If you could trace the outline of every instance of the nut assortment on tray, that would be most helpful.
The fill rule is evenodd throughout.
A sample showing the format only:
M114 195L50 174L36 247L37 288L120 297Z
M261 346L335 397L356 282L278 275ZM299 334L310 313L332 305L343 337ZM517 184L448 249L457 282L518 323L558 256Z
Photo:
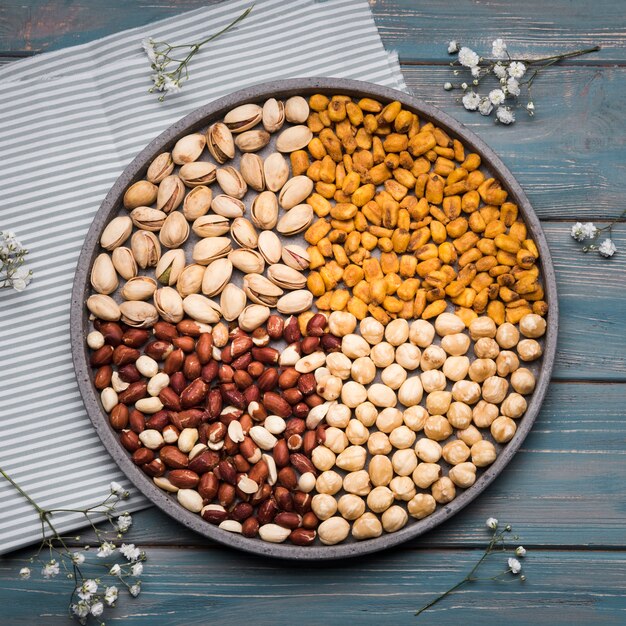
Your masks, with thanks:
M87 337L95 384L112 427L135 464L188 510L224 530L275 543L335 545L347 539L365 540L398 531L414 519L421 520L471 486L515 433L535 387L533 363L541 357L548 309L538 265L538 250L507 191L481 171L481 157L398 103L319 94L238 106L204 131L187 135L151 163L143 179L127 187L119 215L105 226L91 274L93 293L86 301L94 326Z

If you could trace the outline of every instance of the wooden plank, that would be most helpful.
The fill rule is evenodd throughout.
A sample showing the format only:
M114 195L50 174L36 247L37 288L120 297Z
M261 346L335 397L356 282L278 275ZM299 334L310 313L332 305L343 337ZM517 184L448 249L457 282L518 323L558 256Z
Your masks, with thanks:
M415 611L464 577L480 556L480 551L396 550L386 554L335 563L307 564L274 561L245 555L221 548L188 550L153 548L145 565L141 595L135 600L123 594L116 608L105 612L106 621L142 626L157 622L160 626L213 623L231 625L253 622L257 626L272 626L296 624L342 626L350 622L365 626L431 624L446 626L473 624L525 626L530 623L542 625L572 624L617 625L624 623L623 589L626 584L626 560L624 552L530 551L524 561L527 581L472 583L416 619ZM16 625L44 623L48 626L69 624L65 606L71 590L70 581L42 581L38 574L28 581L16 580L17 571L28 552L23 551L11 558L4 558L0 567L0 595L5 623ZM505 559L493 556L483 575L490 575L505 569Z
M513 461L481 497L437 530L407 544L405 548L480 546L484 544L484 522L487 517L494 516L513 525L526 544L535 547L588 545L598 547L619 547L625 545L623 513L626 502L622 487L626 479L624 452L617 443L626 439L626 423L623 418L623 407L626 400L626 384L587 384L553 383L534 428ZM135 522L129 539L141 545L192 545L211 546L211 542L186 529L156 509L133 514ZM94 542L92 535L85 535L81 542Z

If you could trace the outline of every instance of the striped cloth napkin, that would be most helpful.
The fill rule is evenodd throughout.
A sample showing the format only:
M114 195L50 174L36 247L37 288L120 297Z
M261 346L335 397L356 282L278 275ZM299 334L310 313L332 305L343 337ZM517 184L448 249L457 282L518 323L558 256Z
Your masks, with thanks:
M325 4L308 0L264 0L234 29L201 49L191 62L190 79L181 93L161 103L147 90L151 83L149 63L139 44L144 37L180 43L196 42L225 27L249 5L251 0L235 0L113 35L90 43L10 64L0 69L0 160L3 171L0 181L0 229L14 231L30 252L28 261L34 272L33 282L22 294L0 291L0 464L43 508L84 508L103 500L113 479L131 490L129 510L144 508L150 504L132 488L101 444L84 409L75 380L70 351L69 314L73 275L85 234L104 196L127 164L151 139L194 109L218 97L259 82L306 76L331 76L365 80L406 90L396 56L384 50L366 0L334 0ZM0 554L33 542L40 537L40 524L30 505L0 476ZM84 524L84 518L76 514L55 515L57 529L70 532Z

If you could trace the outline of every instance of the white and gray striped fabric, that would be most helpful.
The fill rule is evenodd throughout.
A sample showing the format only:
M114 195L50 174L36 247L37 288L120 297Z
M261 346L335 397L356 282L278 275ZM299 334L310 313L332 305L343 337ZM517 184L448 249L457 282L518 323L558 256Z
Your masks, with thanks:
M249 16L232 31L204 47L191 63L191 78L181 93L159 104L155 95L146 93L150 83L150 68L139 42L146 36L177 43L199 41L228 24L250 4L250 0L234 0L104 38L98 41L13 63L0 69L0 163L0 230L13 230L30 251L28 261L34 271L34 281L22 294L0 291L0 464L43 508L83 508L99 502L107 493L110 480L116 480L132 490L128 510L144 509L149 503L130 486L101 444L85 412L74 376L69 341L69 310L73 275L85 234L103 198L125 166L154 137L190 111L222 95L259 82L302 76L332 76L365 80L405 90L397 58L384 50L366 0L335 0L323 4L309 0L261 0ZM31 506L0 476L0 554L40 539L40 524ZM55 515L57 528L69 532L85 523L80 514Z

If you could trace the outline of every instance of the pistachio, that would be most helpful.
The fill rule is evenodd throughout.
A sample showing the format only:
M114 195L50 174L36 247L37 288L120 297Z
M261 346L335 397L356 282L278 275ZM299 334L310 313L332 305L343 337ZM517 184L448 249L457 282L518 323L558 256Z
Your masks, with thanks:
M152 297L152 296L156 290L157 284L153 278L146 276L137 276L127 281L121 290L121 295L125 300L132 301L146 300Z
M112 252L112 262L118 274L127 280L137 275L138 270L136 262L131 250L126 247L117 247Z
M290 236L306 230L313 220L313 208L305 204L300 204L293 208L281 217L276 227L279 232L287 236Z
M216 175L218 184L226 195L239 199L243 198L247 191L247 184L239 172L234 167L226 166L218 170Z
M254 303L275 307L277 302L284 292L277 286L263 276L257 273L251 273L244 276L243 283L243 289L247 296Z
M214 197L211 204L211 207L214 213L221 216L229 218L234 218L243 216L245 209L245 205L241 200L225 194L221 194Z
M179 171L179 175L185 185L192 188L203 185L208 185L212 183L216 180L216 175L217 169L214 164L206 161L198 161L196 162L188 163L182 166Z
M86 304L88 309L96 318L107 321L116 321L120 319L121 314L119 306L110 296L102 294L96 294L88 297Z
M278 236L272 230L263 230L258 237L258 249L266 262L271 265L280 261L282 252L282 245Z
M246 305L247 299L245 292L240 288L231 282L225 286L221 294L220 305L224 319L229 322L237 319L244 309Z
M206 215L200 217L195 220L192 226L194 233L200 237L215 237L225 234L229 231L230 223L227 217L220 215Z
M224 119L225 125L234 133L240 133L253 127L262 120L262 111L261 107L255 104L246 104L238 107L227 113Z
M139 230L134 233L131 238L131 249L134 257L139 267L145 269L148 267L156 266L161 256L161 246L155 234L149 231Z
M100 240L100 245L107 250L111 251L120 246L126 241L131 234L133 226L131 218L127 216L118 216L113 219L105 228L102 233Z
M170 323L177 323L184 318L183 300L179 293L174 289L170 287L164 287L155 291L154 298L154 303L157 310L163 320Z
M195 161L199 158L206 144L206 140L203 134L195 133L181 138L175 145L172 151L172 158L175 164L181 165Z
M264 167L263 160L259 155L251 153L245 153L241 155L239 166L241 175L248 186L259 192L264 190L265 186Z
M255 152L266 146L270 140L270 134L264 130L249 130L238 135L235 140L235 143L241 152L246 153Z
M211 189L203 185L199 185L191 189L191 190L186 196L183 202L182 212L186 219L192 222L200 217L204 216L209 211L213 195Z
M174 249L168 251L164 254L156 265L155 274L157 279L161 284L169 286L175 285L179 277L185 266L185 252L181 249Z
M269 98L264 104L262 110L262 120L265 130L271 133L278 131L283 126L285 119L284 103L282 101L278 101L274 98Z
M255 274L263 272L265 265L264 259L258 251L244 248L239 248L241 249L232 250L228 256L234 267L247 274Z
M229 259L225 258L221 258L214 261L207 266L204 274L201 289L202 293L208 296L214 296L220 294L224 288L229 282L231 278L233 270L233 265Z
M138 228L143 230L147 230L155 232L161 228L168 214L160 210L147 207L137 207L130 212L130 217L134 225Z
M232 248L230 238L226 237L213 237L202 239L195 244L192 253L192 257L195 262L202 265L207 265L217 259L228 255Z
M301 96L293 96L286 101L285 106L285 116L288 121L294 124L304 124L307 120L310 112L308 102Z
M284 130L278 137L276 141L276 149L280 152L290 153L303 148L308 145L313 137L312 131L306 125L296 125Z
M312 304L313 296L308 290L300 289L289 293L280 298L276 303L276 307L280 313L287 314L297 314L309 310Z
M238 318L238 325L244 332L251 332L266 322L270 315L271 311L267 306L256 304L252 304L245 307Z
M278 219L278 201L276 195L270 191L263 191L253 201L250 212L253 224L259 228L266 230L271 230L276 226Z
M235 154L235 148L232 134L229 128L224 123L218 122L209 127L206 134L207 148L216 161L221 164L233 158Z
M221 311L218 305L205 296L197 294L193 294L186 296L183 300L183 307L186 314L196 321L209 324L218 323L221 317Z
M276 152L269 155L265 160L263 165L264 169L264 173L267 189L274 192L278 192L283 186L289 178L289 166L287 161L283 155L278 152Z
M126 301L119 305L121 316L121 320L129 326L137 328L145 328L153 326L158 320L158 313L155 307L151 304L141 301Z
M301 246L295 244L291 244L284 247L282 251L282 260L288 266L297 270L305 270L309 268L310 260L310 256L306 249Z
M123 198L123 204L126 209L133 209L139 206L148 206L154 203L157 197L157 187L153 184L146 180L140 180L129 187L126 191Z
M95 260L92 269L90 279L92 287L100 294L107 295L114 292L117 288L119 283L116 270L110 256L105 253L101 253Z
M174 168L174 163L171 155L169 152L165 152L158 155L152 162L148 168L146 178L151 183L156 184L160 183L163 179L171 174Z
M179 294L184 298L190 294L199 293L200 291L206 267L202 265L196 264L190 264L183 269L176 283L176 288Z
M306 277L300 272L286 265L278 263L270 266L267 273L268 278L275 284L282 288L290 290L299 289L303 289L306 285Z
M231 235L237 244L244 248L256 248L258 243L258 233L250 221L242 216L234 220L230 228Z
M161 243L168 248L178 248L186 241L189 236L190 229L189 224L181 212L174 211L169 214L162 227L159 236Z
M301 203L312 193L314 184L313 180L303 175L293 177L286 182L282 188L278 197L279 203L284 209L288 210Z
M170 175L161 182L158 189L157 202L157 208L165 213L169 213L178 207L183 201L185 194L185 187L181 178L175 175Z

